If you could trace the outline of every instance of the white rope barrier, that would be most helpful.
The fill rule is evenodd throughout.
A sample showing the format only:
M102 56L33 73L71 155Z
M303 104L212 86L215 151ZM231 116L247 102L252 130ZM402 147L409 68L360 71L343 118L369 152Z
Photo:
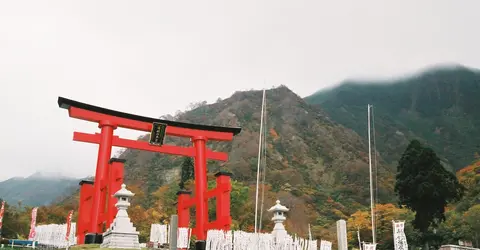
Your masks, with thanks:
M35 232L36 232L34 240L38 242L39 244L47 246L61 248L65 248L68 246L76 245L77 240L75 235L76 233L76 223L71 222L71 226L69 238L69 241L66 240L67 224L56 224L40 225L35 227Z
M207 250L249 250L253 249L260 250L319 250L317 240L310 240L299 237L286 234L276 238L271 233L250 233L242 231L232 231L210 230L207 232L206 247ZM151 228L150 243L168 244L168 225L152 224ZM191 229L187 228L178 228L177 243L177 248L189 249L190 241ZM332 250L332 243L328 241L322 240L320 243L320 250Z

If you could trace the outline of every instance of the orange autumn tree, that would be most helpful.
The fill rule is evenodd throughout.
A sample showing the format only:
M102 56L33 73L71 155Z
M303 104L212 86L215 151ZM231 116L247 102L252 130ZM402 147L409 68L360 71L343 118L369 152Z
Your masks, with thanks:
M180 190L178 186L179 185L173 184L169 185L165 185L158 188L157 191L152 194L153 198L155 199L154 208L155 208L159 211L161 211L166 214L176 214L176 207L175 205L177 201L177 196L176 192ZM191 185L189 184L184 184L187 185Z
M477 160L477 161L470 165L464 168L459 170L457 173L457 177L460 183L462 183L467 190L471 190L475 188L477 186L477 182L475 178L475 177L479 176L480 178L480 160Z
M457 172L457 177L460 183L464 186L466 191L463 199L459 202L454 207L457 212L462 213L466 212L469 208L475 205L480 198L480 185L478 185L480 178L480 160L479 160L466 167L462 169Z
M464 213L463 217L465 222L469 225L471 229L470 231L473 232L477 232L478 233L473 235L472 235L476 240L477 241L477 245L480 240L480 236L478 232L480 232L480 204L478 204L473 206L468 210Z
M376 249L393 249L393 229L392 220L401 220L410 221L414 215L410 210L403 208L399 208L394 205L389 203L390 204L377 204L375 208L376 220L376 237L378 245ZM370 211L367 211L357 211L351 215L347 222L347 231L349 245L352 247L358 248L358 244L357 229L360 233L361 241L372 242L371 228L372 230Z
M129 216L131 220L134 224L136 228L139 232L139 238L141 242L145 242L149 240L149 236L151 227L151 224L155 224L159 223L164 225L168 217L165 213L157 209L153 208L146 210L140 205L136 205L128 209Z
M139 237L140 241L144 242L149 240L150 228L151 230L151 224L165 224L168 217L167 213L162 209L158 205L151 208L145 208L145 201L148 199L155 199L155 193L149 198L142 189L140 184L130 184L127 188L136 195L131 199L131 205L128 209L128 213L131 220L134 225L139 232Z

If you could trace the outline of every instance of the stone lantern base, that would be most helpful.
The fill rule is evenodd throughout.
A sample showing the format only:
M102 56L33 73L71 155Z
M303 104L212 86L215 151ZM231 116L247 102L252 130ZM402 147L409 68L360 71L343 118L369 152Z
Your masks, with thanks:
M110 230L104 233L103 243L101 244L101 248L112 248L133 249L140 249L139 241L138 236L138 232L132 233L125 233L110 231Z

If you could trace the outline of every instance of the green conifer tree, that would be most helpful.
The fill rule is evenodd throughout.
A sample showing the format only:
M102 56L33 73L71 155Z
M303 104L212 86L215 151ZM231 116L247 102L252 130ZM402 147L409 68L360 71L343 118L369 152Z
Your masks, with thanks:
M400 205L404 205L416 213L413 223L414 227L422 233L425 243L428 230L431 226L436 227L441 221L445 220L445 208L448 203L458 200L462 197L464 190L463 186L459 183L455 175L447 170L441 165L440 160L432 149L425 147L417 140L412 140L403 154L398 164L396 178L395 191L399 199Z
M189 180L194 180L194 163L192 158L190 157L186 157L182 164L181 171L181 179L179 185L180 188L183 189L185 188L185 183Z

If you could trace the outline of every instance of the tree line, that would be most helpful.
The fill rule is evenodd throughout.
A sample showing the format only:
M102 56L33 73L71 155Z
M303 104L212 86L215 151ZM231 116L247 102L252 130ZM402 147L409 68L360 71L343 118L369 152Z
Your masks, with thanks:
M402 220L406 221L405 231L409 245L424 249L438 249L441 245L450 244L457 245L459 241L470 241L475 246L480 247L480 160L460 171L457 176L443 167L439 159L434 151L417 140L412 140L402 155L398 163L394 189L397 197L398 204L377 204L375 208L376 218L378 222L377 229L378 249L393 249L393 235L392 220ZM352 247L358 246L357 229L365 241L371 241L371 226L369 210L355 212L349 219L349 242Z
M473 245L480 246L480 168L480 160L455 174L446 170L432 149L423 145L415 139L407 147L398 163L394 188L397 198L397 204L376 204L375 211L377 222L377 249L393 249L392 220L406 220L405 229L409 245L424 249L437 248L444 244L458 244L458 240L471 241ZM175 213L176 192L182 189L193 190L194 184L194 159L186 157L182 164L179 182L161 186L148 196L139 185L129 185L129 189L136 194L129 211L132 221L140 232L140 240L144 242L148 240L151 223L168 223L169 215ZM254 202L250 197L254 196L255 186L232 180L231 200L232 228L236 230L253 231L253 217ZM7 204L4 217L3 237L24 239L28 237L31 215L31 207L26 207L19 204ZM371 241L371 224L369 211L365 208L345 217L348 221L348 239L351 247L358 247L357 232L358 230L363 241ZM76 198L70 203L38 207L37 224L57 223L63 224L70 209L77 211ZM320 226L313 222L312 227L313 237L331 240L335 244L335 232L327 225ZM267 184L267 196L273 199L276 195ZM213 187L215 183L214 177L209 173L208 187ZM145 199L151 199L153 205L147 208L143 204ZM267 231L272 229L268 217L264 218ZM208 213L214 216L215 204L210 204ZM192 210L192 227L195 222ZM287 230L291 222L287 219ZM72 220L76 221L76 212ZM320 217L316 223L322 222Z

